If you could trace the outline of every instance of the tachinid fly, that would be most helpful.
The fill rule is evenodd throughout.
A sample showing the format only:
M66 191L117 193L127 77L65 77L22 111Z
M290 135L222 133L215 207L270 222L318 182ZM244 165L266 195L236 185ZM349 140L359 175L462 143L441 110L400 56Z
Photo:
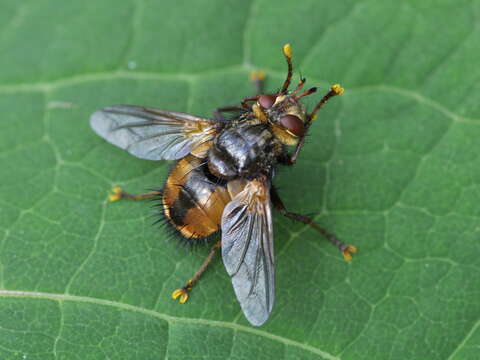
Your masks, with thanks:
M172 297L184 303L193 287L220 249L225 267L230 276L237 298L246 317L252 325L260 326L268 319L273 307L275 295L275 270L272 217L271 210L272 205L284 216L305 223L321 233L342 252L345 259L349 261L356 248L345 244L307 217L287 211L272 182L277 165L294 165L304 144L305 137L319 109L332 97L343 93L343 89L335 84L308 114L300 100L304 97L314 93L316 88L302 91L306 79L301 78L295 90L289 91L292 74L292 48L287 44L282 48L288 67L288 73L281 89L275 93L263 94L263 73L251 74L257 89L257 95L243 99L239 105L219 108L215 110L211 119L188 114L138 106L121 105L105 107L92 115L90 121L92 129L107 141L142 159L155 160L177 160L162 190L136 195L126 193L117 186L109 200L159 197L162 201L164 215L170 225L182 236L190 241L207 238L221 230L221 237L214 244L208 256L196 274L181 288L174 291ZM223 115L228 112L239 114L230 119ZM294 147L290 153L289 147Z

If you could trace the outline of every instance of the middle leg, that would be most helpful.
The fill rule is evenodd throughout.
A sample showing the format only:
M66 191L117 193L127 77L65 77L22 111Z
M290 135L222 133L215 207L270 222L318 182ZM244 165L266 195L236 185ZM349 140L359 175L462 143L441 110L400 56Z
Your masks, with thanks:
M260 71L254 71L250 74L250 78L253 83L255 88L256 96L244 98L241 103L241 106L228 106L222 107L215 109L213 116L215 120L223 122L227 120L223 113L228 112L239 112L237 111L243 112L251 109L251 105L247 102L252 101L257 101L259 95L263 94L264 89L264 85L265 73Z
M250 78L253 83L255 90L257 96L264 94L264 88L265 78L266 76L264 72L260 71L254 71L250 73Z
M214 110L213 116L216 121L224 122L228 120L227 119L223 114L223 113L234 112L240 112L245 111L245 108L244 108L240 106L223 106L225 107L220 107Z

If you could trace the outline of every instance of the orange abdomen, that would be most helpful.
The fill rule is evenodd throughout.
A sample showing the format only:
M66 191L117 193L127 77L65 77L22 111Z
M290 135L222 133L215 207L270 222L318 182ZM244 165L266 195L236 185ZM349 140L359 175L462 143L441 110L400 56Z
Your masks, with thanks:
M167 219L184 237L197 239L206 237L214 233L220 229L221 219L224 208L231 198L224 182L221 182L208 174L208 168L205 163L205 159L200 159L192 155L189 155L184 158L179 160L167 179L163 192L163 200L164 212Z

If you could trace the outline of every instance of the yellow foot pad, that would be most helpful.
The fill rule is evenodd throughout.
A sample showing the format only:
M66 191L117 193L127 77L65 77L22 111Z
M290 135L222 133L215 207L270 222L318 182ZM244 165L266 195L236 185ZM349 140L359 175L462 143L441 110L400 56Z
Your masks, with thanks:
M347 262L352 260L352 254L354 254L357 252L357 248L356 247L351 245L347 245L345 249L342 252L344 258Z
M250 74L250 79L253 81L262 81L264 80L266 76L265 72L261 71L252 71Z
M192 283L193 282L189 281L186 286L183 287L179 289L174 290L172 293L172 299L177 299L178 297L178 300L181 304L186 303L187 299L188 301L189 293L192 288Z
M332 86L331 89L336 95L342 95L344 92L345 91L344 88L341 87L340 84L336 84Z
M293 53L292 50L291 45L288 43L283 46L283 52L285 57L290 58L291 58Z
M110 194L108 198L110 202L116 201L122 198L123 192L123 191L120 186L116 186L111 190L112 194Z

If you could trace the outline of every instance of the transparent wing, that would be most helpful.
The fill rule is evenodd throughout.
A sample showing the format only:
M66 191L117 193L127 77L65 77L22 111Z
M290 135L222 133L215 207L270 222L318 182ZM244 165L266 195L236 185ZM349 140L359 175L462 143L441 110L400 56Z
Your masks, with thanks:
M93 113L90 119L91 128L100 136L109 142L128 151L133 155L143 159L154 160L175 160L188 155L191 150L213 138L215 131L215 125L211 120L183 113L173 112L145 107L118 105L104 108Z
M258 326L263 324L268 318L273 308L275 285L273 239L273 233L269 189L269 185L259 180L253 180L247 184L243 190L235 196L231 202L225 207L222 218L222 258L227 271L231 277L236 296L246 317L252 325Z

